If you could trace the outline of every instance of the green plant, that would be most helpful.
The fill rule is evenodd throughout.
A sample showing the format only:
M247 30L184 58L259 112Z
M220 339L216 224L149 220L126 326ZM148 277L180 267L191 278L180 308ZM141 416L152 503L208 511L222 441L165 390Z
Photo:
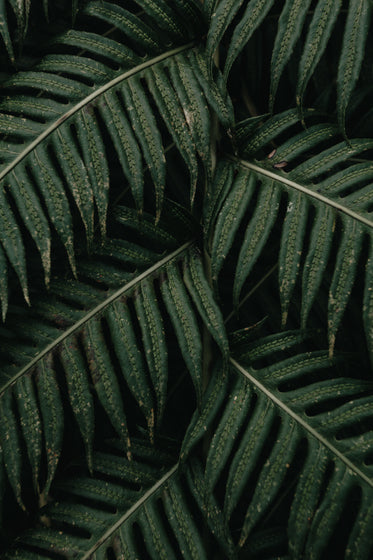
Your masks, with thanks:
M40 26L38 2L0 2L0 31L8 62L2 81L0 108L0 297L3 322L0 328L1 555L4 559L69 558L257 558L371 558L373 553L372 463L373 410L371 368L373 343L372 166L373 143L371 97L372 49L368 39L372 8L371 0L330 1L212 0L143 0L72 3L75 26L50 36L42 48L35 39ZM26 32L28 13L34 14L30 53L17 54L14 48Z

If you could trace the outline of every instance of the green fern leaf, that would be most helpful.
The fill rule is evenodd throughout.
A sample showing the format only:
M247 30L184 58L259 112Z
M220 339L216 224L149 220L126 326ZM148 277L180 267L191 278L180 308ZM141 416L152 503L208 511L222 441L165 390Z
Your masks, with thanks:
M282 312L282 325L285 326L287 319L287 312L300 266L300 262L306 226L306 219L308 208L308 203L301 193L289 193L288 205L286 210L287 214L283 224L281 244L279 259L279 283Z
M146 358L151 376L157 400L157 423L161 421L164 411L167 392L168 369L167 350L163 320L158 306L154 288L150 280L145 279L141 282L139 292L135 292L134 301L136 311L139 323L141 328Z
M248 177L246 173L242 173L239 169L230 190L229 194L223 204L218 217L214 230L214 237L212 243L212 250L211 254L212 264L212 280L217 283L219 273L226 258L242 218L248 207L255 185L255 178L252 174Z
M247 43L254 32L258 28L273 5L273 0L252 0L248 4L244 14L235 29L232 36L227 55L224 68L224 76L227 81L227 79L234 61Z
M100 323L96 320L90 322L88 326L83 328L83 341L88 360L89 369L95 389L116 431L121 438L127 445L127 453L130 457L130 441L127 426L127 422L120 394L119 387L110 358L108 350L106 347Z
M295 45L301 33L302 29L310 4L310 0L303 1L297 0L287 0L281 13L278 24L278 29L272 53L271 66L271 80L269 104L269 109L272 114L273 111L274 101L281 75L292 54Z
M156 68L146 74L147 83L164 121L189 170L191 185L190 199L192 205L194 200L198 174L198 165L192 140L186 132L187 124L179 102L175 97L175 91L164 72L158 71Z
M13 396L9 391L0 401L0 417L1 421L0 436L1 447L2 451L5 470L17 501L21 509L26 510L22 500L21 473L22 465L20 439L15 416L12 405Z
M0 188L0 211L2 219L2 225L0 237L1 243L9 261L15 270L19 279L21 285L25 300L29 302L27 279L26 273L25 254L24 247L21 239L21 235L17 224L10 209L9 204L6 200L4 190ZM2 312L4 317L4 310L6 310L7 305L6 303L2 305ZM7 301L7 296L3 293L2 301Z
M207 40L206 47L206 55L211 67L214 54L225 32L239 10L244 0L235 1L237 0L225 0L227 1L217 3L215 12L212 13L212 5L209 9L209 13L211 14L211 18Z
M371 204L371 189L364 181L370 181L371 167L369 163L353 163L355 155L371 149L372 143L370 139L351 139L351 145L341 142L329 147L335 132L335 127L321 124L295 135L279 146L274 155L255 164L243 164L256 173L256 185L253 192L258 189L257 205L250 218L245 235L237 234L235 227L229 241L229 247L239 251L233 289L233 304L238 309L240 293L257 259L263 252L266 240L278 216L278 207L271 194L279 201L282 192L288 192L287 212L282 229L282 239L279 245L279 282L283 325L287 319L288 308L299 273L303 274L301 324L305 327L310 310L315 301L323 279L323 274L331 259L336 223L352 229L351 242L355 247L350 255L352 266L348 266L348 258L344 259L345 248L340 253L340 261L333 266L335 271L328 312L330 350L332 354L335 342L335 337L348 302L356 273L356 266L364 235L371 232L371 221L367 210ZM294 123L291 112L270 120L253 134L254 142L249 140L250 150L255 153L259 147L263 148L276 136L271 127L279 118ZM287 163L281 159L286 156L290 163L294 159L295 164L289 173L274 173L269 167ZM316 209L316 220L312 227L309 244L306 233L307 221L311 207ZM219 202L220 206L216 223L227 223L223 216L223 191ZM218 260L218 255L212 251L212 270L224 264L224 259ZM221 244L224 238L215 224L215 239ZM341 171L338 165L347 158L351 158L351 163ZM320 152L307 159L308 150L317 148L321 146ZM301 257L306 242L308 247L304 261ZM343 273L338 281L342 263L347 276ZM232 157L232 170L238 162ZM216 180L219 186L220 170ZM347 195L341 198L340 194L345 191ZM231 193L234 182L231 178ZM259 188L259 178L263 182ZM230 189L225 185L225 192Z
M299 121L299 116L297 110L293 109L290 109L281 113L274 115L259 127L257 131L253 130L251 120L248 124L242 123L237 125L237 137L242 148L243 152L246 156L253 155L268 144L281 133ZM310 111L305 114L313 115L313 111Z
M220 72L216 69L214 80L211 82L206 57L202 48L197 48L190 51L187 55L206 98L209 104L213 109L222 125L226 128L229 133L234 123L234 114L233 105L223 78Z
M195 304L208 330L220 349L224 361L227 361L229 350L227 337L221 312L213 297L212 292L204 273L203 266L200 256L196 250L192 250L188 256L187 266L184 269L184 281Z
M248 404L252 400L252 396L250 388L244 379L238 378L229 396L229 400L225 407L218 429L214 433L206 460L205 477L205 492L210 494L215 486L228 459L242 426L246 419ZM208 500L207 493L205 499Z
M202 350L201 337L195 315L191 308L191 303L182 281L177 265L173 264L169 264L166 268L167 278L163 278L161 284L161 288L163 299L170 317L172 321L181 351L194 385L196 393L198 408L201 404L202 394L201 371L202 373Z
M121 366L122 372L131 391L135 397L147 420L151 439L153 439L154 425L154 418L155 414L153 400L150 390L146 370L141 353L136 342L136 338L133 329L129 311L124 301L116 301L109 310L106 315L110 330L114 347ZM157 393L158 400L162 397Z
M3 250L0 244L0 300L1 304L2 316L4 322L7 312L8 306L8 275L6 257Z
M343 514L344 500L357 480L365 498L372 493L372 482L367 469L363 464L364 451L359 445L352 464L347 451L360 436L353 436L348 445L340 445L335 438L336 431L354 422L358 413L361 422L371 416L371 397L363 397L364 384L354 379L327 379L314 383L293 383L303 377L305 382L310 371L308 367L319 371L331 364L325 354L315 354L313 366L299 355L256 371L251 368L245 369L233 360L235 369L250 379L258 399L246 430L240 437L241 441L234 453L233 459L225 458L230 463L225 495L225 510L228 520L242 497L242 490L254 465L262 465L254 493L250 499L239 543L241 547L266 511L265 503L273 503L287 471L299 453L299 443L305 433L309 444L306 459L300 470L301 474L292 503L289 524L291 531L290 547L293 552L318 556L324 548L339 517ZM369 527L373 520L370 514L362 527L360 523L362 514L368 512L362 501L362 509L354 519L352 534L359 533L361 539L354 550L368 551ZM277 423L278 435L269 455L263 452L263 444ZM334 398L336 385L339 395L344 395L346 404L325 405ZM322 494L326 468L332 468L332 473L326 493ZM308 412L317 402L327 406L314 413ZM222 420L217 429L217 433L225 428ZM237 422L242 415L241 409L237 409ZM276 392L286 382L287 388ZM245 410L250 411L249 400ZM369 435L369 427L365 433Z
M101 136L97 121L91 113L88 107L78 114L75 120L75 124L77 129L77 137L82 150L84 166L87 171L90 185L92 186L93 196L96 203L101 231L103 237L106 232L106 224L109 189L109 171L107 161L104 155L105 151L103 140Z
M17 176L13 171L8 178L9 182L4 188L10 190L15 201L18 209L26 226L34 240L40 254L44 270L45 280L46 287L49 285L50 275L50 260L51 238L49 226L41 206L37 197L33 191L29 189L29 180L23 169Z
M170 65L170 73L173 82L179 94L186 121L191 131L192 137L202 162L204 163L208 177L211 176L211 160L209 140L210 136L210 115L205 97L201 95L200 86L193 71L185 58L181 55L173 60Z
M0 33L10 60L14 64L15 58L14 51L10 34L9 30L7 13L6 4L6 0L0 0Z
M332 1L328 0L318 0L308 31L301 59L299 65L298 77L296 93L296 102L302 113L303 98L308 83L326 47L342 5L341 0Z
M74 339L70 338L70 340L63 342L59 353L59 357L66 373L66 378L71 406L76 419L84 442L88 467L92 472L92 457L94 429L94 405L92 396L89 387L89 382L85 372L84 357L81 352L77 343Z
M254 341L250 340L252 337L247 330L245 334L239 331L237 332L242 335L239 346L238 344L234 350L234 355L237 355L242 362L250 364L265 357L269 357L277 352L288 350L309 338L311 333L308 331L291 330L289 331L285 331L264 337L260 337L259 339Z
M36 369L36 382L41 413L43 421L43 426L45 438L48 472L43 491L44 495L47 496L58 465L61 452L63 436L64 422L63 407L55 370L53 366L53 357L49 355L39 362Z
M211 252L211 236L212 236L216 218L222 205L225 200L233 182L233 177L234 171L232 167L219 162L215 170L214 180L211 186L211 193L209 190L206 194L204 206L204 217L203 221L206 241L206 244Z
M108 239L106 244L110 246L111 264L101 245L97 246L96 265L86 269L79 262L78 270L87 280L52 281L49 296L39 295L34 308L21 317L11 309L7 323L8 327L2 333L1 356L2 360L1 383L2 399L24 394L24 383L30 390L22 401L22 412L14 419L17 432L21 430L28 442L19 447L14 445L12 451L20 461L26 449L32 471L35 488L38 493L39 472L45 470L43 455L44 442L39 441L44 431L49 469L43 500L48 494L58 463L62 440L64 419L70 406L75 417L85 448L88 466L92 470L93 441L95 433L94 415L97 398L124 441L124 446L128 444L125 411L123 407L122 386L129 387L147 420L149 431L148 436L153 439L155 415L150 378L154 380L154 385L159 402L159 415L164 406L167 383L167 367L160 372L152 354L149 372L145 367L132 329L148 329L148 312L142 319L146 322L137 326L121 302L123 295L142 280L142 276L133 272L134 252L138 253L135 263L141 263L142 270L149 265L149 258L139 259L146 247L127 242L132 252L123 252L120 243ZM143 235L143 243L151 244L153 240L154 217L144 214L144 221L152 225ZM65 378L68 392L68 400L62 409L58 384L61 375ZM32 397L32 382L28 380L34 373L38 379L38 403ZM180 220L181 209L166 202L170 209L169 220ZM103 315L112 339L110 346L103 335ZM21 483L20 472L13 465L14 489ZM161 226L169 249L171 240L166 224ZM144 285L144 308L149 309L149 295ZM158 333L159 317L154 315L153 331ZM171 254L171 259L184 252L189 244ZM169 260L169 256L160 260L160 273ZM152 255L151 265L160 259L159 253L148 253ZM136 212L132 208L132 227L135 227ZM131 215L128 208L123 214L118 207L119 216ZM19 335L25 328L29 335L19 339ZM142 221L137 219L137 225L141 231ZM177 246L180 242L174 237L173 244ZM158 270L157 264L149 272ZM101 277L102 287L96 280ZM106 255L101 261L101 252ZM186 224L185 215L181 223Z
M207 431L208 426L212 423L218 412L224 399L227 382L227 376L221 373L217 366L214 371L204 395L202 405L202 409L200 413L195 412L188 427L181 447L180 456L181 461L185 462L192 448L197 444Z
M341 130L346 134L345 127L345 116L348 103L359 76L365 51L365 46L371 21L371 16L372 4L367 0L349 1L349 7L343 40L342 50L339 63L337 87L338 97L337 105L338 111L338 119Z
M158 130L151 108L138 80L133 78L123 85L121 89L131 121L132 127L136 134L152 176L155 187L156 197L156 223L159 219L162 208L164 189L165 191L165 159L160 132Z
M50 218L64 245L68 256L70 265L74 273L76 270L73 241L72 222L68 200L61 180L56 174L50 161L47 151L41 146L35 149L30 159L31 164L34 171L34 179L44 197Z
M64 173L64 177L68 185L70 191L76 203L85 228L87 239L88 247L90 247L93 241L94 227L94 210L93 195L85 165L80 156L72 148L74 141L70 130L65 125L61 125L53 137L53 144L58 161Z
M32 471L34 488L37 493L39 489L39 473L41 461L41 456L43 447L42 442L41 420L34 387L31 376L25 376L18 380L14 387L13 391L17 404L19 416L19 421L24 438L26 442L27 452Z
M352 139L349 143L343 142L325 150L319 154L308 159L307 163L303 163L297 166L294 171L291 172L290 177L293 179L299 179L306 176L308 181L317 177L330 170L339 163L345 160L372 148L373 146L373 141L369 139Z
M170 40L180 42L190 38L192 28L186 14L195 19L198 9L197 4L192 8L179 1L175 8L163 2L156 10L150 2L142 4L147 15L143 26L139 17L118 6L107 3L89 2L85 9L85 29L70 30L53 39L50 48L60 50L58 54L47 55L32 71L19 72L7 81L1 110L0 127L8 135L0 144L2 148L0 179L5 189L3 211L7 214L0 239L8 262L17 272L26 300L27 296L26 264L21 247L25 242L24 227L29 229L39 251L48 285L50 265L48 228L53 225L66 249L72 270L76 270L74 256L75 206L79 212L86 231L88 248L93 244L96 205L101 232L105 234L109 184L109 154L104 139L109 133L124 174L129 183L139 213L143 211L144 182L143 159L149 167L155 188L156 217L159 221L165 189L165 162L162 153L164 149L160 129L163 125L154 109L150 96L154 96L160 113L184 158L191 175L191 201L194 197L198 174L197 150L209 171L210 122L206 96L201 96L196 66L192 70L187 58L181 56L176 64L183 77L183 87L177 96L178 87L166 77L169 58L193 47L190 43L165 52ZM121 33L115 40L98 34L94 22L118 23ZM184 88L191 106L185 115L181 108ZM200 117L188 122L188 114L197 109ZM12 215L13 198L17 208L16 223ZM13 230L13 243L9 243L8 224ZM71 51L72 47L84 49L78 55ZM177 119L176 126L170 126L172 117ZM186 133L187 128L191 131L195 143ZM152 87L152 76L156 77L156 86ZM144 63L143 48L148 48ZM162 14L163 20L154 19ZM167 28L171 35L165 34Z
M114 26L123 33L148 52L152 52L156 53L160 51L159 40L159 36L155 30L131 12L121 7L111 3L102 1L90 2L84 8L83 13L96 18L110 25Z
M301 322L304 329L308 315L321 285L326 266L329 258L334 230L334 217L331 208L315 205L316 209L316 215L312 229L310 244L311 249L308 252L304 265L302 281L302 299Z
M252 269L258 257L261 253L271 231L279 209L279 200L280 194L274 185L273 182L263 178L264 187L259 196L258 203L253 216L246 230L238 259L233 289L233 299L234 307L238 309L240 295L242 288Z
M204 540L200 530L197 526L195 521L189 510L188 504L184 496L185 492L182 485L175 480L171 479L168 483L168 487L164 499L165 510L174 533L177 537L179 546L184 556L192 560L207 559Z
M205 518L211 532L220 544L221 549L226 555L229 560L236 560L237 556L236 548L229 530L226 524L220 507L213 494L206 492L206 480L202 466L198 460L190 460L187 472L187 478L192 490L193 495L201 510L205 512Z
M344 225L343 233L336 260L335 271L332 280L330 288L328 308L328 332L330 352L332 355L335 341L335 336L344 311L348 301L356 274L356 270L359 256L362 246L364 232L360 224L344 220Z
M372 357L373 339L373 301L372 286L370 280L373 269L372 267L373 265L371 251L371 245L370 248L370 254L366 266L366 273L365 277L366 279L364 289L363 316L365 331L368 342L368 346L370 351Z

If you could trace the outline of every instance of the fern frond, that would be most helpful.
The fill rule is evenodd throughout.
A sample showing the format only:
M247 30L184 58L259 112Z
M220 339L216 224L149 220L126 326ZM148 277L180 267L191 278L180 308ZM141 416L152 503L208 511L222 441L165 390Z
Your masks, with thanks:
M117 289L100 295L101 303L97 304L98 291L83 282L72 281L73 285L58 283L51 285L52 298L41 297L25 319L20 319L13 325L11 312L2 347L3 363L10 362L8 368L3 368L1 394L10 411L12 399L20 399L24 404L4 422L0 435L6 469L20 505L22 492L14 480L21 484L20 471L14 468L13 460L17 460L17 469L23 464L23 445L8 447L7 442L11 429L23 431L36 491L42 483L43 495L48 494L59 460L64 433L64 421L66 405L62 408L62 387L66 384L68 401L77 422L86 451L88 466L92 469L92 450L95 428L96 399L104 410L114 429L123 442L130 458L131 448L124 393L130 391L147 425L148 438L154 442L156 428L160 426L168 392L169 343L166 337L170 322L176 327L177 340L194 385L198 404L201 400L202 348L201 322L209 330L219 346L226 361L228 348L223 321L204 274L200 255L187 243L167 255L145 271ZM26 323L32 327L34 333L22 343L18 341L13 347L12 340L18 329L24 331ZM41 483L40 463L44 445L47 445L48 477ZM115 253L115 243L109 241L110 253L105 252L105 244L97 254L111 255L114 263L121 255L121 243ZM133 263L130 243L124 246L129 257L124 263ZM179 260L184 260L183 269L190 270L182 281ZM38 402L32 398L35 380L38 393ZM27 386L31 390L27 400L22 398ZM33 338L39 342L39 349L31 345ZM138 247L138 259L145 249ZM142 332L142 343L136 335ZM112 270L109 266L108 275L112 276ZM139 232L142 220L138 221ZM137 247L132 244L132 253Z
M277 90L280 79L286 65L290 58L301 33L307 13L311 3L310 0L303 1L297 0L287 0L280 15L278 23L278 29L272 53L271 64L271 80L269 102L269 109L272 114Z
M30 0L1 0L0 5L0 35L3 41L7 55L13 65L18 57L17 51L22 51L23 44L26 37L30 23L35 23L36 19L34 13L34 9L38 7L37 2ZM77 14L83 4L83 0L69 0L65 6L70 12L70 18L73 25ZM49 19L50 0L43 0L43 10L46 24Z
M366 507L372 497L373 483L371 469L365 460L366 449L361 444L362 439L371 440L370 420L372 408L371 383L334 375L330 378L333 362L325 351L303 354L292 353L291 357L259 369L253 365L266 355L270 356L269 347L275 344L282 350L289 350L303 335L281 333L257 342L254 354L248 349L245 366L232 359L233 372L226 393L220 420L215 430L206 461L205 480L207 495L212 495L218 487L225 489L216 506L222 509L226 522L226 530L229 534L237 523L242 529L238 544L241 548L250 536L261 529L264 516L268 520L283 488L292 482L287 473L295 473L296 490L291 492L290 513L288 524L289 552L295 556L308 555L318 557L325 550L333 536L333 529L349 507L348 497L357 484L362 493L354 513L350 534L346 536L347 557L369 558L373 517ZM253 492L244 491L249 481ZM270 439L271 445L266 449L266 444Z
M48 493L58 462L63 435L64 413L62 406L61 386L66 382L68 398L85 446L88 463L91 467L94 432L94 407L92 389L109 416L116 430L128 441L125 417L120 389L122 375L146 419L151 439L153 439L155 420L159 421L162 414L167 383L167 362L160 370L156 363L148 362L150 370L144 365L139 346L133 331L134 319L125 302L125 292L133 290L138 282L143 293L149 283L145 276L157 272L160 254L148 250L143 246L110 238L103 246L98 246L95 261L91 258L83 260L78 269L82 279L65 282L52 281L50 296L35 296L34 308L20 316L16 309L10 308L6 329L3 328L1 350L1 397L8 408L8 420L3 422L1 444L4 449L6 469L12 481L23 463L23 445L14 443L12 449L6 446L12 426L23 434L32 473L35 491L39 492L42 449L47 449L47 459L50 464L48 477L44 483L44 494ZM151 216L144 215L143 220L137 220L137 231L145 240L142 222L148 222L148 243L152 243L154 225ZM129 209L117 207L117 215L124 221L131 213ZM150 270L141 276L133 272L134 266L143 270L153 264ZM147 316L139 319L141 329L149 329ZM110 346L103 336L107 328L112 338ZM149 379L149 372L155 388L156 400L154 404L152 384ZM160 261L160 271L170 258L166 257ZM17 498L21 505L20 491L13 483ZM18 456L16 468L10 458ZM160 324L154 323L153 329L158 330ZM29 334L19 336L26 328ZM173 240L173 248L181 243ZM150 348L152 355L156 359L154 348ZM170 255L178 256L180 249ZM135 219L132 213L132 227ZM91 286L94 278L96 286ZM170 238L167 242L170 251Z
M236 558L232 539L226 532L223 515L213 498L207 514L206 506L200 499L203 494L204 482L201 466L196 460L186 465L182 471L177 463L171 466L172 456L161 448L151 448L143 441L135 439L133 443L133 460L129 462L126 458L119 457L112 452L96 452L93 459L93 476L89 478L83 474L68 477L55 486L56 500L43 509L41 518L46 526L25 531L13 548L3 556L7 559L35 557L40 554L46 557L57 553L64 557L72 554L81 560L132 557L146 554L155 559L181 557L196 560L208 558L208 549L225 550L231 560ZM228 547L224 537L230 538Z
M149 168L155 191L156 221L160 216L165 188L165 168L163 126L167 126L189 169L191 178L191 199L193 203L199 169L198 153L207 170L209 169L210 121L206 97L201 95L196 65L191 66L185 53L193 47L190 43L170 50L167 36L153 18L153 7L145 3L147 22L114 4L89 2L83 13L89 21L117 23L123 35L114 40L91 31L71 30L54 39L53 45L59 49L59 54L46 56L33 70L16 74L4 85L0 124L4 136L0 143L2 155L0 172L2 224L0 241L8 262L16 271L25 296L28 301L27 261L24 248L26 229L33 239L41 258L47 286L50 274L50 253L54 229L64 245L73 271L75 271L74 224L74 207L78 210L85 229L88 249L93 241L96 207L101 231L105 232L110 179L108 159L111 155L105 139L109 133L125 177L129 183L138 211L142 213L144 194L144 162ZM172 34L172 40L180 43L190 39L188 20L184 19L178 35ZM159 6L158 10L168 16L176 10L185 15L180 1L175 7ZM1 296L6 301L5 288ZM198 107L199 117L193 116ZM80 46L84 54L76 52ZM92 56L104 62L95 62Z
M307 18L310 1L287 0L280 8L277 31L272 52L269 99L269 106L272 113L276 94L280 80L286 66L292 57L292 53L303 33L306 38L301 46L295 95L295 99L301 115L303 116L303 99L308 85L326 49L337 21L341 17L342 1L318 0L315 4L311 17ZM224 75L226 81L236 59L250 40L254 32L261 28L265 29L269 20L266 16L274 4L271 2L221 0L212 16L208 33L206 54L212 66L213 54L221 43L222 47ZM338 25L344 31L342 41L337 79L338 87L337 110L340 129L345 134L345 115L347 107L361 71L369 29L371 25L371 4L369 0L350 0L347 19ZM235 18L241 7L245 9L240 18Z
M104 452L96 452L93 457L92 476L88 477L82 468L78 466L78 474L68 476L54 488L55 497L52 503L41 510L41 527L25 531L16 546L3 556L9 558L45 555L60 553L65 558L72 554L80 558L87 558L101 548L100 557L104 557L106 550L115 542L119 548L121 540L127 531L131 534L133 525L137 520L137 516L152 509L162 493L172 492L177 482L175 475L176 468L171 466L175 459L166 449L150 447L144 440L133 438L133 460L129 461L125 457L115 454L115 449ZM59 499L63 495L65 499Z
M365 44L368 37L368 32L371 24L372 2L360 1L350 1L343 41L343 45L339 64L337 85L338 99L337 103L338 109L338 118L341 130L345 131L345 114L351 96L359 76L365 52Z
M372 201L369 183L371 175L371 162L347 165L348 159L373 148L371 139L352 139L350 145L343 141L328 147L337 132L336 128L327 124L315 124L280 144L270 158L265 158L253 163L234 160L230 163L220 164L215 181L215 191L220 199L212 204L219 209L212 232L208 234L206 243L211 243L212 270L216 281L227 256L234 246L239 252L234 279L233 294L233 307L237 308L242 288L266 244L268 238L279 217L282 196L286 193L286 208L279 247L279 285L282 310L282 323L286 324L288 309L299 273L302 273L302 304L301 321L304 326L323 279L326 267L330 265L336 224L340 230L340 245L330 286L328 318L330 353L334 351L335 337L348 301L356 275L356 268L363 245L365 237L371 238L372 224L369 209ZM281 131L294 124L294 114L290 111L270 119L252 134L248 142L243 142L243 152L261 155L271 147L267 145L276 138L276 126L282 121ZM247 185L244 190L244 199L240 196L239 210L233 210L232 198L241 183ZM257 201L255 208L247 221L248 209L245 200L249 198L251 190ZM275 172L276 168L285 165L292 165L290 172ZM363 308L362 313L369 329L368 307ZM315 219L310 228L308 221L311 210L315 212ZM366 286L370 286L371 280L367 272L365 279ZM247 231L238 233L244 222ZM309 151L317 154L307 158ZM303 261L304 246L308 247ZM341 171L339 165L343 162L345 168Z

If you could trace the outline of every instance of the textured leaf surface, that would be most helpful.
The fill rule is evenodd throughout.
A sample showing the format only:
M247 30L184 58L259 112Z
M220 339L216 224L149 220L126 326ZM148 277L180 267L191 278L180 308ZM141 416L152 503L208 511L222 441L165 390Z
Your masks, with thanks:
M148 166L154 187L156 220L160 218L166 186L163 128L162 119L171 129L191 175L191 202L195 196L199 156L209 171L210 135L208 97L216 106L217 94L211 96L202 94L197 76L198 65L191 66L186 57L179 57L177 64L179 80L174 84L167 79L168 59L193 46L187 42L197 32L198 4L188 5L180 0L174 7L164 1L156 9L152 2L137 2L146 11L142 16L107 2L87 2L81 28L64 32L52 40L49 48L58 49L58 53L46 55L34 69L16 73L6 81L0 109L0 131L4 133L0 143L1 220L3 233L0 239L6 260L5 269L10 266L16 270L25 296L28 301L27 262L25 258L25 227L29 230L39 252L48 286L54 237L48 231L55 229L67 252L72 271L76 272L74 236L80 225L75 212L77 208L86 233L88 250L93 243L96 220L105 235L110 183L113 179L108 167L113 164L112 149L130 186L137 209L141 214L144 206L144 165ZM121 31L114 39L96 30L110 22ZM158 79L155 88L146 89L145 81L151 79L153 65ZM159 112L155 110L152 97L160 86L162 93L155 97ZM165 87L169 90L169 99L161 100ZM188 97L188 107L183 107L183 94ZM172 123L171 114L178 119L178 123ZM185 46L169 48L182 42ZM220 110L225 104L220 100ZM197 111L199 116L191 117Z
M142 346L136 342L138 330L149 328L149 323L139 325L124 303L123 294L141 281L142 277L132 264L136 254L136 264L141 271L153 263L153 272L162 267L171 259L187 248L188 244L172 253L171 248L180 245L178 239L167 234L170 221L183 219L184 228L188 221L178 207L167 201L168 221L160 224L169 256L162 260L159 253L146 252L146 245L153 244L153 229L143 230L135 210L118 207L117 213L120 226L127 233L134 228L142 230L142 246L127 242L132 253L122 251L121 240L107 239L106 246L110 246L110 255L103 250L106 244L97 246L97 255L79 261L78 268L81 280L60 281L53 279L48 297L42 294L35 295L37 303L28 313L10 310L6 328L1 331L1 402L12 402L13 396L17 402L18 414L13 413L3 425L5 439L12 431L14 439L11 458L14 487L20 503L22 488L21 466L27 456L30 464L36 494L42 490L47 495L55 475L61 450L65 419L71 409L84 444L88 467L92 471L92 456L96 431L95 418L99 401L127 446L128 436L122 393L130 389L147 421L150 439L154 438L155 420L155 405L153 401L153 380L161 412L164 406L167 384L167 354L156 367L155 361L158 356L152 354L149 370L142 356ZM143 286L146 299L143 305L149 310L160 303L150 303L149 298L157 299L148 286ZM159 316L153 315L153 342L158 345ZM129 229L120 221L128 215L132 216ZM154 218L146 214L143 219L154 226ZM33 383L37 380L38 396L33 395ZM42 475L48 464L48 474L45 482ZM24 443L14 445L22 433ZM66 387L66 395L61 396L61 384ZM163 339L163 353L168 351ZM148 313L142 319L148 322ZM144 251L147 259L141 258ZM162 370L158 367L163 360ZM180 345L187 344L181 340Z
M365 51L365 44L371 22L372 4L369 0L353 0L349 2L349 9L347 17L338 71L338 118L341 129L345 132L345 114L348 103L359 76Z
M304 21L311 2L308 0L304 1L300 0L287 0L281 13L278 24L278 28L272 53L271 66L271 76L270 97L269 104L272 113L276 93L282 72L291 56L295 45L301 33Z

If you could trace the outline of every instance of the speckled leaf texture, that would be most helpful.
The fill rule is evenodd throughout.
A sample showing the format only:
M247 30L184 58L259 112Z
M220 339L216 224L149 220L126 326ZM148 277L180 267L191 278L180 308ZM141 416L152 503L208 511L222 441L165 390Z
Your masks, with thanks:
M371 559L373 555L373 213L372 0L76 0L0 0L0 557L6 560L211 560Z

